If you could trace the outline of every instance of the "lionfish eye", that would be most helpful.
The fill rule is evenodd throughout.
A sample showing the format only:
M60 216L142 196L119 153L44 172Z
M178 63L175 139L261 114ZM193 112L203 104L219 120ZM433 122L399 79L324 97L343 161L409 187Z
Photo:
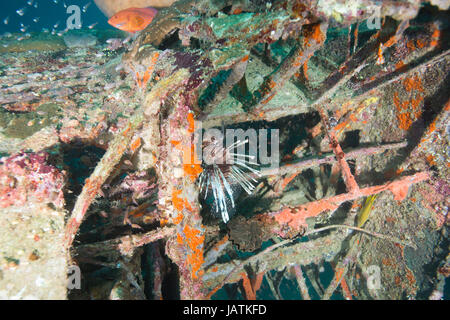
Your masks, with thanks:
M239 140L226 148L213 141L202 141L203 152L212 142L216 145L210 151L213 161L209 164L202 163L203 170L197 181L201 194L204 194L204 199L207 199L208 190L211 190L214 200L213 206L216 212L220 214L224 223L229 222L229 215L227 205L227 198L230 199L232 207L235 207L232 185L238 184L250 195L255 188L256 178L261 176L259 168L259 164L255 161L255 156L248 155L234 152L236 147L247 144L248 140ZM224 158L219 159L214 156L217 154L222 154Z

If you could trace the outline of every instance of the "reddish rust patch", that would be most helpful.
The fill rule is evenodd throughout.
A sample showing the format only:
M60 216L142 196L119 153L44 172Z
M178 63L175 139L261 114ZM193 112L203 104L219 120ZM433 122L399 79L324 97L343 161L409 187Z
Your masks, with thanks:
M295 173L283 179L281 186L281 191L283 191L288 184L301 172L296 172L298 173Z
M264 272L258 273L255 277L250 279L247 274L247 273L243 272L240 274L243 281L243 285L247 301L248 300L256 300L256 293L259 289L263 280Z
M378 65L382 64L386 61L385 60L383 56L383 44L379 44L381 45L379 46L377 55L378 57L376 63Z
M183 166L184 175L188 177L189 177L192 182L195 182L198 177L203 170L201 166L200 162L197 158L197 154L193 143L190 147L190 150L185 150L185 152L190 152L191 157L190 162L191 163L184 163ZM185 161L184 157L183 160Z
M129 131L131 130L131 126L129 124L127 127L122 133L123 136L126 136Z
M138 138L133 141L130 146L130 148L133 154L141 145L141 138L138 137Z
M427 155L426 158L427 162L432 166L436 164L436 163L433 156L431 155Z
M303 65L303 70L304 78L307 80L309 80L308 73L308 61L307 59Z
M178 196L181 194L182 190L174 190L172 193L172 202L174 206L177 211L182 212L182 211L184 207L184 200Z
M187 118L189 126L188 127L188 132L193 133L194 133L195 129L195 122L193 113L188 113Z
M304 37L305 37L304 41L306 47L310 47L312 44L311 40L313 40L318 43L322 43L325 39L325 34L322 32L320 24L313 24L315 25L311 25L311 27L305 27Z
M433 47L437 46L439 42L440 37L440 33L441 34L439 29L435 29L431 37L432 39L431 43L430 41L430 46Z
M410 285L410 286L414 286L416 282L416 280L414 276L414 275L411 270L407 269L406 277Z
M396 63L395 67L397 71L404 67L405 65L405 64L401 59L400 61Z
M242 11L242 8L235 8L237 9L233 10L232 14L235 15L242 13L243 9Z
M397 219L390 217L386 217L386 222L390 223L394 223L398 220Z
M342 290L344 295L347 300L352 300L352 294L350 290L344 277L343 277L340 283Z
M295 230L300 230L307 226L306 221L307 217L314 217L323 212L329 210L334 211L344 202L354 200L361 197L379 193L386 190L391 191L394 195L394 199L401 200L405 198L407 194L409 186L412 184L429 179L429 174L425 172L421 172L414 175L404 177L396 181L390 182L384 185L375 186L361 189L357 192L341 194L302 205L293 208L287 207L278 212L271 214L278 223L282 226L287 226Z

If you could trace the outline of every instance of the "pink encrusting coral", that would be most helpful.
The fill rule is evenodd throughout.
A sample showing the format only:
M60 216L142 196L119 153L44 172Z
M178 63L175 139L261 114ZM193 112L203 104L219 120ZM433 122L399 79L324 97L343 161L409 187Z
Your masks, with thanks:
M18 206L24 205L28 201L33 200L39 202L50 203L59 208L64 206L64 201L63 188L65 181L64 173L60 171L55 167L48 164L49 153L44 152L38 153L21 153L8 157L0 158L0 208L5 208L13 205Z

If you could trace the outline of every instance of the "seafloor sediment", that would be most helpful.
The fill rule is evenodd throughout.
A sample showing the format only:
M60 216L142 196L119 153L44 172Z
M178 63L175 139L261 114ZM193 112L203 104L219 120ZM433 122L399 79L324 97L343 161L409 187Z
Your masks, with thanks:
M311 1L308 6L299 1L273 1L269 7L256 1L180 1L161 11L155 20L132 41L120 32L93 30L71 32L63 36L36 34L18 42L19 35L5 35L0 40L0 249L0 297L16 299L159 299L163 298L264 299L406 299L449 298L443 289L449 270L448 214L449 184L449 61L447 9L445 1L422 5L410 0L393 7L390 2L380 2L380 29L367 28L368 13L358 11L365 1L347 1L344 6ZM252 193L236 192L230 221L225 225L213 208L217 196L199 191L198 177L207 167L187 162L183 155L192 148L196 119L205 128L279 129L280 168L262 168ZM81 289L67 290L67 268L75 264L82 269Z

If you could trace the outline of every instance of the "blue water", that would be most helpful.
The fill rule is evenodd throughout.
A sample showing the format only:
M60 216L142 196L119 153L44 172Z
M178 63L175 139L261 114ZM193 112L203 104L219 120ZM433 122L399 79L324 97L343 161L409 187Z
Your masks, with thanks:
M82 29L87 29L97 23L94 27L97 29L114 29L107 23L107 19L92 0L57 0L57 4L52 0L36 0L32 1L32 5L27 4L32 0L2 0L0 6L0 36L6 32L27 34L25 33L41 32L43 28L47 29L51 32L55 25L59 22L59 26L55 29L59 32L65 30L67 20L71 14L68 14L65 6L76 5L80 7ZM15 11L25 8L23 16L21 16ZM90 3L85 12L83 12L83 7ZM26 27L26 31L21 31L22 25ZM36 18L40 19L36 22L32 20ZM4 23L6 18L8 18L7 24ZM33 5L38 4L36 9Z

